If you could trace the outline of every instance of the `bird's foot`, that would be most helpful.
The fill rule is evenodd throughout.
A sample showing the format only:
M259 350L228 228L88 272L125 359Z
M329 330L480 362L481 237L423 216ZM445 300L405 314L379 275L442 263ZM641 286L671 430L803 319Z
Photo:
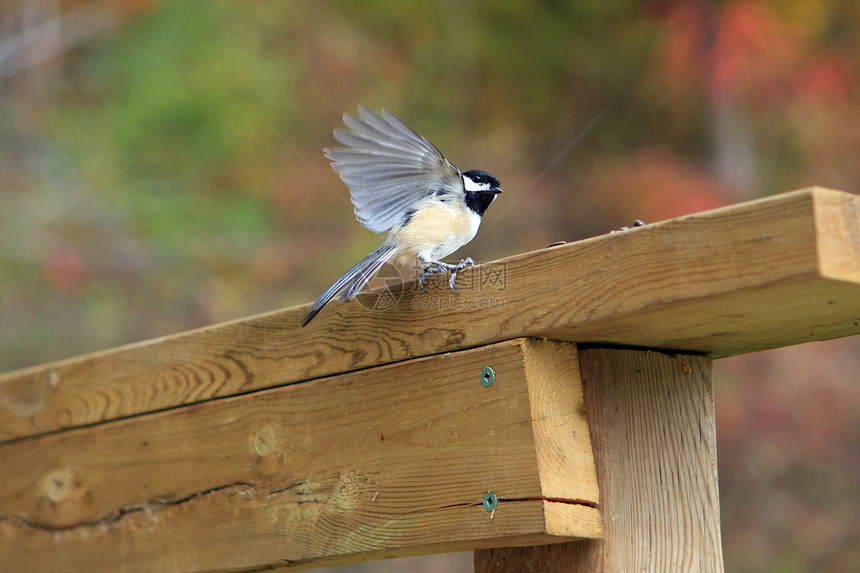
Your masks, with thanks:
M437 274L437 273L446 272L449 270L449 266L442 263L434 263L425 267L423 272L420 276L418 280L419 289L424 290L424 282L428 275Z
M428 275L446 272L450 273L448 284L454 294L459 294L456 290L454 286L457 275L464 268L470 265L474 265L474 261L469 256L455 265L435 261L426 267L418 280L419 289L424 289L424 282Z
M474 263L470 256L466 258L461 260L457 265L453 266L450 270L450 275L448 283L450 288L453 293L459 294L455 288L455 281L458 274L461 270L467 266L472 265L473 267Z

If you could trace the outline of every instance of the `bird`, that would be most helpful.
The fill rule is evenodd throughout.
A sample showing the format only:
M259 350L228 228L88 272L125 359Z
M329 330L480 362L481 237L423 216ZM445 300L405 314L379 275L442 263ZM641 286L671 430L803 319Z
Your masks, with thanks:
M323 153L349 190L356 217L360 224L376 233L387 233L381 245L351 268L323 292L305 315L300 327L309 324L330 300L342 290L340 302L352 300L364 285L387 263L407 268L423 268L418 287L423 289L425 277L436 273L449 272L449 287L456 295L455 282L458 272L474 261L468 256L455 265L441 261L472 240L476 235L485 212L502 191L499 180L483 170L475 169L462 172L446 159L435 145L415 131L393 113L384 110L380 113L360 105L356 116L345 112L342 118L347 129L334 129L334 137L346 147L325 148Z

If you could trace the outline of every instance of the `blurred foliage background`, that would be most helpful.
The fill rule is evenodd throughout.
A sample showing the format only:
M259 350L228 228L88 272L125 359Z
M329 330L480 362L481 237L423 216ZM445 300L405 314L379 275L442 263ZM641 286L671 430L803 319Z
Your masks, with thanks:
M293 0L286 2L115 0L0 0L0 372L313 300L343 270L377 246L380 239L356 223L344 187L321 155L344 111L354 112L359 103L395 112L432 141L461 169L481 167L499 177L506 191L467 250L478 261L606 232L639 218L649 222L815 184L860 193L860 4L851 0L600 0L483 2L476 0L442 0L422 2ZM855 338L721 360L715 366L724 547L729 571L850 571L860 565L860 344ZM352 570L471 570L469 554L357 566Z

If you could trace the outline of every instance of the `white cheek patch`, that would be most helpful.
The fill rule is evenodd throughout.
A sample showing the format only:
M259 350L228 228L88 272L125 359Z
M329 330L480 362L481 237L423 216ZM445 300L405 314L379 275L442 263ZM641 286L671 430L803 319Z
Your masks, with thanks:
M465 191L470 192L488 191L492 188L489 183L477 183L468 177L463 177Z

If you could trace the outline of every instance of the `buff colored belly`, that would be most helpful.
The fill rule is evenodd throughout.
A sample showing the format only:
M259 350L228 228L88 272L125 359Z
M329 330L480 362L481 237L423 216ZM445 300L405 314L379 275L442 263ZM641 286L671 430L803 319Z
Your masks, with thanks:
M398 251L393 260L395 264L406 267L413 266L418 262L426 264L431 261L437 261L449 255L473 239L476 234L482 218L464 206L453 208L447 203L437 200L428 200L418 206L415 213L407 225L393 232L393 238L398 247Z

